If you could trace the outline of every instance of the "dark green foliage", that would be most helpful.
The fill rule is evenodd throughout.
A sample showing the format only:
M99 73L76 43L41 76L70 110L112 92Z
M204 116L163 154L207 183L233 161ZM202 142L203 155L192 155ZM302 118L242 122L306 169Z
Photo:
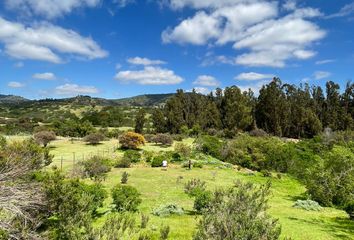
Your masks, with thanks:
M123 158L125 158L129 160L129 161L133 163L137 163L140 162L141 158L142 157L140 152L136 150L126 150L124 153Z
M98 132L96 133L90 133L89 135L85 136L83 140L89 144L93 145L97 145L98 144L102 141L103 141L105 137L104 136L102 133L98 133Z
M121 181L122 184L126 184L128 181L129 174L127 172L123 172L122 174Z
M105 178L106 174L110 171L111 167L111 161L108 159L103 157L97 156L93 156L87 160L79 163L83 166L83 169L86 176L94 180L101 180Z
M162 240L166 240L168 239L169 231L170 233L170 228L167 224L167 226L162 226L160 230L160 239Z
M115 205L115 209L118 211L130 211L135 212L142 201L140 197L140 195L136 188L126 185L116 185L112 190L113 205L114 203Z
M202 240L206 239L221 240L248 239L256 240L261 239L278 239L281 231L277 221L271 218L266 212L268 208L267 202L270 191L270 183L259 188L250 183L245 183L237 182L235 186L229 189L216 191L210 202L209 206L203 213L202 217L197 226L197 231L194 237L195 240Z
M95 132L95 129L91 123L92 122L86 121L82 122L78 120L68 120L64 121L54 121L53 126L57 135L63 136L78 137L84 137L90 134L91 133Z
M203 210L208 208L212 198L212 193L209 191L201 191L197 193L195 197L194 204L193 208L199 213L201 213Z
M347 212L351 219L354 219L354 200L352 200L347 203L346 204L344 208L345 211Z
M145 116L146 114L144 109L140 109L137 114L135 120L135 132L138 133L142 133L144 128L145 122L146 121Z
M141 229L145 229L146 228L150 218L148 217L150 216L142 213L141 216L141 222L140 227Z
M270 171L266 170L261 170L261 173L263 177L272 177L272 173Z
M63 176L57 170L55 172L46 176L43 181L46 197L48 202L48 206L51 216L49 219L49 227L51 234L51 239L82 239L90 231L92 219L98 207L101 207L106 196L106 193L102 185L98 184L91 185L85 184L77 180L65 180Z
M185 184L184 189L185 193L187 193L190 197L194 197L198 195L200 192L204 192L206 189L206 182L199 179L194 178L190 180Z
M7 144L6 138L4 136L0 135L0 150L4 148Z
M196 149L204 153L212 156L216 158L220 158L221 154L221 150L223 146L223 143L218 137L205 135L205 136L198 137L195 142L196 144Z
M151 164L152 167L161 167L164 160L166 160L165 156L161 155L157 156L156 156L152 159Z

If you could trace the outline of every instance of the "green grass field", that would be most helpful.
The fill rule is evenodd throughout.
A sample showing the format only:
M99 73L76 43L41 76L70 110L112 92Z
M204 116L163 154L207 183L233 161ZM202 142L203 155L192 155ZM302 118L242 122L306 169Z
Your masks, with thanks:
M112 169L103 183L108 191L116 184L120 183L122 171L126 171L130 174L128 184L137 188L142 195L143 202L140 206L139 210L150 215L150 221L147 228L153 229L157 235L159 227L163 224L171 227L169 239L191 239L199 217L193 213L193 201L184 192L184 183L192 178L199 178L206 181L209 189L231 186L235 180L239 179L259 184L265 183L269 179L257 174L253 176L235 169L221 169L205 165L202 169L185 170L178 165L171 165L167 171L157 168L152 168L143 163L134 166L129 169ZM282 227L282 237L291 237L291 239L316 240L347 239L354 239L354 221L350 221L347 214L343 211L332 208L325 208L319 212L303 210L291 207L295 201L303 196L305 189L298 181L284 174L281 179L272 178L272 195L270 199L270 213L273 217L278 219ZM68 139L59 139L50 144L54 158L53 165L60 166L61 156L65 160L63 163L64 169L69 171L73 163L73 151L77 162L92 154L109 154L113 156L123 154L119 151L112 151L119 145L117 140L106 141L96 146L91 146L79 141L72 142ZM185 209L186 214L181 216L173 216L164 218L153 216L151 213L154 208L167 203L176 203ZM162 148L153 144L148 144L142 149L153 151L161 151L172 150L172 147ZM106 216L103 216L96 221L97 226L104 222ZM187 139L183 141L191 145L194 139ZM25 138L22 136L8 138L19 140ZM111 199L107 199L105 209L109 206ZM178 184L177 181L179 176L184 177Z

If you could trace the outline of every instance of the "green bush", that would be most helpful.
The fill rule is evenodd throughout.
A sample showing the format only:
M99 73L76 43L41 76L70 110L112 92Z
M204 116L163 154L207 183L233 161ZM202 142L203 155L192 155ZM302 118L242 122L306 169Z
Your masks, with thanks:
M162 217L166 217L172 215L182 215L184 214L184 210L176 204L171 203L173 204L168 204L159 206L159 207L154 209L152 213L153 215Z
M194 197L198 195L200 192L204 192L206 189L206 182L199 179L194 178L190 180L185 184L184 188L185 193L187 193L190 197Z
M201 212L208 207L211 201L212 197L212 193L209 191L201 191L197 193L195 197L194 204L193 208L198 212L200 213Z
M322 210L322 208L316 201L308 200L298 200L294 203L293 207L298 208L309 211L318 211Z
M261 170L261 173L263 177L272 177L272 173L270 171L266 170Z
M160 239L162 240L166 240L168 239L169 231L170 233L170 228L167 224L167 226L162 226L160 230Z
M216 158L220 158L221 156L221 152L223 145L223 143L218 137L205 135L205 136L198 137L195 142L196 144L196 148L197 150L209 155L210 155Z
M122 184L126 184L128 181L129 174L127 172L123 172L122 174L121 181Z
M194 168L203 168L203 163L198 161L193 161L192 165L193 165Z
M118 211L131 211L135 212L142 201L140 197L140 195L136 188L126 185L119 185L121 184L117 185L112 189L112 193L113 203L115 205L115 209Z
M111 168L111 162L109 159L101 157L102 156L93 156L87 160L79 163L79 164L83 166L83 169L86 176L94 180L102 180L110 170Z
M122 158L116 161L115 166L117 168L130 168L131 164L130 160L128 158L122 157Z
M129 159L131 163L136 163L140 162L142 156L139 151L133 150L126 150L124 153L123 159L124 158L125 158Z
M180 154L176 152L175 151L172 155L172 162L178 162L182 161L182 158Z
M163 162L165 159L165 157L160 155L161 156L156 156L152 159L151 164L152 167L161 167Z

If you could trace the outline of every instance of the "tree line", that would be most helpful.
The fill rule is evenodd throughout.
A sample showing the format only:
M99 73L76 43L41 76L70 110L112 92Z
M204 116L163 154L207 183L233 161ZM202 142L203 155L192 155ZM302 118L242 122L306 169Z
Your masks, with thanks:
M354 84L348 82L345 88L341 93L339 84L330 81L326 83L325 90L318 86L310 86L306 84L298 86L284 83L278 78L274 78L270 83L262 87L257 98L251 89L242 92L237 86L227 87L223 90L218 88L206 96L195 92L187 93L178 89L176 94L167 101L165 105L153 110L152 121L156 132L163 133L167 132L174 133L181 133L186 129L192 129L204 131L217 130L222 130L226 136L233 135L240 131L248 131L256 129L262 129L268 133L276 136L298 138L310 138L318 134L325 128L330 128L334 130L353 130L354 104Z

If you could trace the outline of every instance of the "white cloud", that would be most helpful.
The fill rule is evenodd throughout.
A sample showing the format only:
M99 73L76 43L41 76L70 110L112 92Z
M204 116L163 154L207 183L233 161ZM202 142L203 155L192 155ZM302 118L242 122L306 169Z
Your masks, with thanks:
M116 79L124 83L135 83L143 85L169 85L178 84L182 82L183 78L177 75L171 70L153 66L145 66L143 70L129 71L121 71L116 74L115 79Z
M21 88L25 86L25 84L18 82L14 81L10 81L12 82L9 82L7 86L13 88Z
M123 8L130 4L134 3L136 1L134 0L113 0L113 3L117 4L119 8Z
M193 90L194 89L196 93L199 93L205 95L209 94L211 92L210 89L203 87L196 87L191 90L187 91L188 92L192 92Z
M264 85L268 84L270 81L269 79L269 81L265 80L261 80L263 81L252 82L248 84L237 84L237 85L241 90L242 91L248 91L250 89L256 94L254 95L258 95L259 93L259 91L263 86Z
M315 79L318 80L327 78L331 76L331 73L329 72L321 71L317 71L313 74Z
M296 9L297 6L295 5L297 5L295 0L288 0L282 5L283 9L284 9L288 11L292 11Z
M198 85L211 87L215 87L220 85L219 81L214 77L213 76L205 75L201 75L197 77L197 78L193 83L193 84Z
M56 78L55 74L48 72L44 73L37 73L32 76L32 78L36 79L45 80L55 80Z
M127 62L131 64L138 65L146 65L144 66L153 65L160 65L165 64L167 63L161 60L152 60L147 58L135 57L133 58L131 58L127 59Z
M321 12L317 9L309 8L298 8L290 0L285 6L289 12L287 16L281 16L279 6L276 1L246 0L237 0L233 1L223 0L219 1L199 0L171 0L170 5L177 9L185 7L191 7L199 10L195 15L184 20L179 24L173 28L169 28L162 33L162 41L165 43L175 42L181 44L186 44L203 45L210 44L215 46L224 45L231 42L235 50L243 53L235 57L231 62L241 65L252 66L261 66L284 67L287 61L292 59L303 60L313 57L317 53L311 49L313 43L325 37L326 33L317 25L308 19L311 18L322 16Z
M354 12L354 2L347 4L341 8L339 12L332 14L328 16L325 17L329 19L331 18L344 17L345 17L353 14Z
M248 72L246 73L242 73L236 76L235 79L235 80L246 81L257 81L266 79L270 79L270 80L275 76L271 74L264 74L252 72Z
M9 9L16 11L18 13L20 12L25 15L29 16L34 15L38 15L43 16L49 19L52 19L58 17L71 13L74 9L78 8L87 7L96 7L100 2L100 0L5 0L5 6Z
M66 83L68 84L61 85L56 87L55 90L55 94L60 95L68 95L73 96L71 95L89 94L95 94L99 92L99 91L96 87L90 86L81 86L76 84L72 84Z
M324 60L316 61L315 65L316 64L317 65L321 65L331 63L337 61L334 59L326 59Z
M84 37L72 30L63 28L46 23L42 23L36 24L30 27L19 23L8 21L0 17L0 42L4 43L5 47L5 53L14 58L19 59L28 59L46 61L54 63L62 63L63 60L59 54L65 54L69 56L73 56L78 58L93 59L106 57L109 54L104 50L102 50L98 44L90 38Z

